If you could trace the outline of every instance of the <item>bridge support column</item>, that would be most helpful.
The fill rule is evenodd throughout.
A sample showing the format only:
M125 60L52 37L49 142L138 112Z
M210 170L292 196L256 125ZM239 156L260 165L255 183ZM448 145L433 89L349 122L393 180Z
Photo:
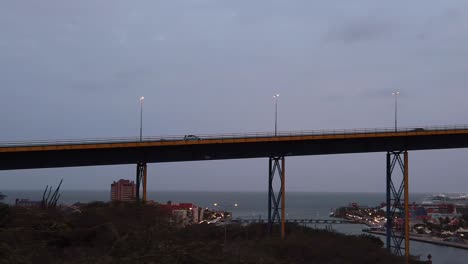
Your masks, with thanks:
M147 164L145 163L138 163L137 165L136 178L136 201L140 201L140 187L143 183L143 201L146 201L147 197L146 193L147 189Z
M272 227L274 222L276 221L281 224L281 237L284 238L285 236L285 161L284 157L269 157L269 177L268 200L268 231L270 235L272 232ZM276 195L273 186L273 184L276 174L278 174L280 182L280 189ZM281 208L281 216L279 211Z
M408 151L398 151L396 152L387 152L387 166L386 189L386 216L387 220L386 239L386 248L392 253L399 256L406 256L407 263L409 263L409 214L408 163ZM395 167L399 167L401 173L397 172L394 172Z

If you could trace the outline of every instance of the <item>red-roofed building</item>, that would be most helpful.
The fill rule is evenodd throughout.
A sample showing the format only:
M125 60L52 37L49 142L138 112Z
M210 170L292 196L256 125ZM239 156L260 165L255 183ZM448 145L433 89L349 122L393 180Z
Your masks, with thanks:
M131 201L135 200L136 194L136 187L134 182L133 181L120 179L120 180L116 182L114 181L111 185L111 201Z

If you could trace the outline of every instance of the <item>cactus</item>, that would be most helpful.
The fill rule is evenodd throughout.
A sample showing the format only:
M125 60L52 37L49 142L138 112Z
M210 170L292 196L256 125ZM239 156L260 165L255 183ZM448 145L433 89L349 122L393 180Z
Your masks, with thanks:
M59 192L61 185L63 181L63 178L62 178L58 186L52 195L51 197L52 186L48 187L50 186L47 185L43 193L43 197L41 207L44 208L55 208L57 204L58 199L60 198L60 194ZM46 195L47 192L47 197Z

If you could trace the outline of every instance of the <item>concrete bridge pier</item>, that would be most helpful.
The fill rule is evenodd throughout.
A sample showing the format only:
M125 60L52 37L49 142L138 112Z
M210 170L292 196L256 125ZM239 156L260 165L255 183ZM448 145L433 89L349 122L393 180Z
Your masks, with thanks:
M268 231L270 235L272 232L272 226L275 221L281 224L281 238L285 238L285 160L284 156L279 156L275 157L269 157L269 177L268 200ZM278 174L280 182L280 189L276 195L273 186L274 179L276 174ZM281 216L279 211L281 208Z
M146 202L147 198L147 163L138 163L137 165L136 178L136 201L140 201L140 186L143 185L143 194L142 201Z
M406 256L406 263L409 263L409 247L409 194L408 177L409 173L408 166L408 150L402 151L391 151L387 152L387 166L386 189L386 216L387 220L386 239L386 248L392 253L399 256ZM396 167L400 169L395 171Z

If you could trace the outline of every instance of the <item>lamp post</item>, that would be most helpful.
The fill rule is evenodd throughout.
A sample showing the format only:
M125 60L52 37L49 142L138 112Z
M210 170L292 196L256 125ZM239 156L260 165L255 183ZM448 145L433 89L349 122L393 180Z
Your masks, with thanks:
M236 203L232 205L222 205L218 203L217 203L212 204L216 207L219 207L223 208L224 212L223 214L224 224L224 247L226 244L227 239L226 216L226 210L227 208L236 207L239 205Z
M280 94L276 94L272 97L275 99L275 136L277 136L277 106L279 95Z
M139 98L140 102L140 142L142 141L142 137L143 121L143 104L144 98L143 96Z
M400 93L399 91L395 91L397 92L393 92L392 95L394 95L395 99L395 132L397 132L397 116L398 104L398 100L397 100Z

